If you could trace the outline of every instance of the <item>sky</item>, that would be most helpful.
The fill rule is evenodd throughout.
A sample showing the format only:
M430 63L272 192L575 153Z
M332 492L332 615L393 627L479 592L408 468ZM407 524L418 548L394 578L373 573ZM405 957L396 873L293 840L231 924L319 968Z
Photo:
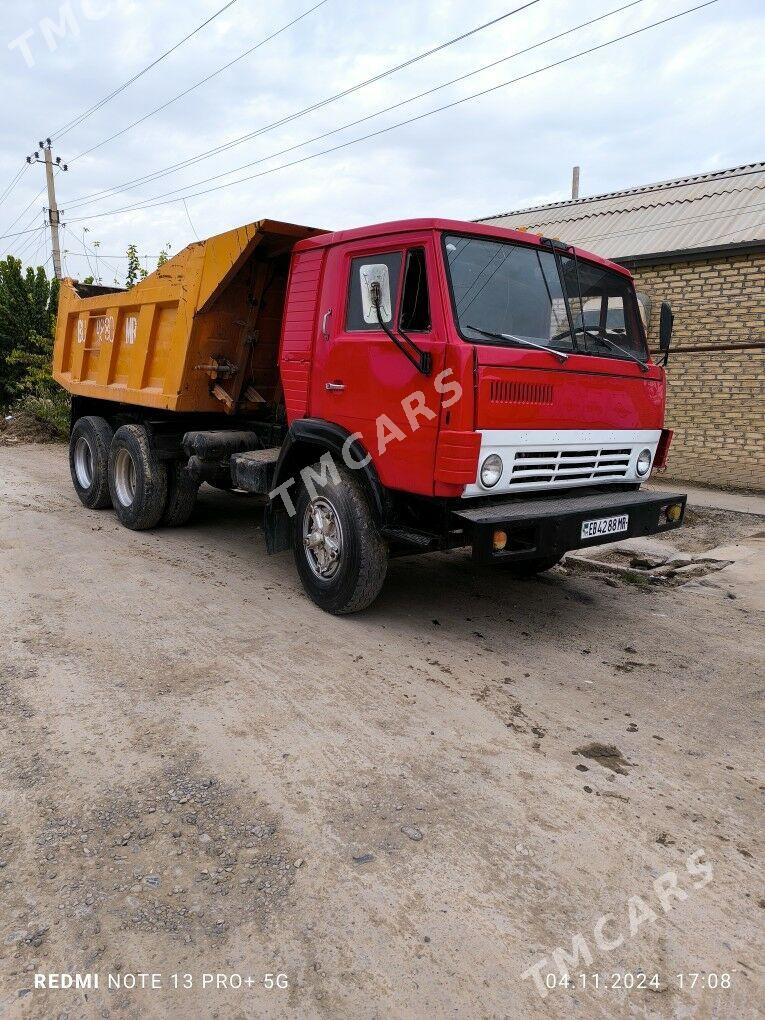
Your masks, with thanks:
M150 271L163 248L173 254L195 240L265 217L335 230L413 216L439 215L468 220L569 197L572 166L580 164L582 196L765 160L765 4L760 0L725 0L555 67L549 65L697 5L704 0L646 0L523 54L516 53L625 5L621 0L492 0L389 0L370 5L341 0L314 0L238 0L112 98L108 97L222 8L225 0L24 0L0 0L0 85L6 98L0 117L0 195L24 166L16 185L0 202L0 235L30 231L0 238L0 252L52 268L45 226L44 167L24 163L46 136L69 170L56 172L57 198L62 211L65 273L79 279L95 273L106 284L124 282L126 246L134 243ZM502 20L414 64L296 118L291 116L494 19ZM153 180L131 183L255 132L256 136ZM396 128L400 122L518 78L487 94ZM276 36L202 85L192 86L278 31ZM471 76L409 103L416 95L465 75ZM154 207L115 213L156 197ZM67 130L68 124L106 98L99 108ZM324 152L374 132L378 135ZM197 194L248 176L249 180Z

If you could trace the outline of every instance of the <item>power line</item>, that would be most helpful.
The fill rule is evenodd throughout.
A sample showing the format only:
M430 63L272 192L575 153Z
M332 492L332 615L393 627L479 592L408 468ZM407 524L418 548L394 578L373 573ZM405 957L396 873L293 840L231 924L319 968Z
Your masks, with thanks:
M25 223L24 227L19 231L4 235L0 235L0 239L20 237L32 233L39 228L30 226L39 214L38 210L35 210L29 220ZM19 242L11 241L6 244L3 250L3 255L12 247ZM17 219L21 219L20 215ZM30 204L27 209L32 205Z
M127 259L130 257L126 255L112 253L104 254L91 247L91 252L99 258L104 260L109 259ZM139 253L139 259L154 259L159 258L159 255L146 253ZM86 257L86 252L78 252L67 249L67 254L76 257ZM77 237L71 230L69 232L72 236Z
M34 248L34 252L29 261L30 265L34 266L34 264L38 257L40 250L44 249L46 224L43 222L41 229L41 234L37 244Z
M203 29L239 0L229 0L226 4L215 12L183 38L145 67L113 91L53 133L52 138L58 140L75 127L81 124L100 108L110 101Z
M72 252L68 253L80 257L85 257L92 276L100 276L100 274L94 272L90 260L91 254L96 261L96 266L99 258L103 259L104 263L109 270L113 273L115 278L118 276L118 269L107 260L113 256L104 256L85 241L84 236L81 238L70 228L65 226L64 228L69 236L79 244L82 249L82 253Z
M0 235L0 239L11 238L29 234L32 233L39 228L34 228L26 229L19 231L3 235Z
M184 198L183 204L187 220L196 239L199 240L199 236L195 228L190 216L187 204Z
M407 125L421 121L433 115L456 107L570 62L647 31L713 5L719 0L707 0L691 8L619 36L509 80L391 125L332 147L254 174L201 191L178 197L169 197L196 185L191 185L149 198L140 203L72 219L73 222L151 208L190 198L198 197L286 169L380 136Z
M4 202L7 197L15 187L29 166L29 164L25 161L18 172L14 176L10 182L6 187L0 196L0 206Z
M29 237L25 241L21 242L21 245L14 256L16 258L21 259L24 254L33 248L36 239L39 239L40 231L41 229L39 225L31 232Z
M255 160L191 184L185 187L196 187L262 163L336 134L433 94L517 57L523 55L613 15L645 1L643 0L631 0L627 4L561 32L462 75L377 111L309 139Z
M223 72L290 28L328 2L328 0L321 0L315 5L267 36L235 58L162 104L113 134L73 157L70 163L91 153L124 134L166 108Z
M11 230L34 204L40 198L46 193L46 187L43 187L8 226L5 234L0 235L0 239L9 236L15 236L7 232Z
M92 200L110 195L156 179L237 146L244 142L289 123L381 80L417 63L426 58L497 24L539 2L541 0L530 0L527 3L479 25L376 75L335 94L292 113L280 119L214 148L210 149L139 178L133 179L100 192L74 199L69 204L69 208L73 208ZM634 4L644 0L633 0Z

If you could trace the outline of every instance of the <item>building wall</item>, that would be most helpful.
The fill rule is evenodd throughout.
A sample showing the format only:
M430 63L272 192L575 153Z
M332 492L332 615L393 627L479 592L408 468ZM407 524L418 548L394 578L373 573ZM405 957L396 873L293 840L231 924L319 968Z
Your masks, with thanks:
M676 316L668 372L667 427L675 429L666 477L685 481L765 491L765 254L759 253L632 267L637 289L651 296L649 343L652 350L657 350L660 301L669 300ZM761 343L760 349L734 350L731 344ZM695 353L682 348L711 345L715 350Z

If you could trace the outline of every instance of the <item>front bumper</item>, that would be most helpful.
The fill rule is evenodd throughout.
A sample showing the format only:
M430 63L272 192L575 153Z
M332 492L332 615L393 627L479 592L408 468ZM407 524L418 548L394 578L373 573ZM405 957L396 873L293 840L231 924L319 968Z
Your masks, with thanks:
M452 515L454 525L464 530L467 544L472 545L474 559L481 562L498 562L504 560L524 560L563 554L570 550L600 545L635 537L664 533L682 526L687 496L678 494L641 491L629 492L618 491L550 498L500 500L478 507L455 510ZM589 520L628 515L628 529L620 533L582 539L582 524ZM494 535L499 530L507 534L507 546L499 552L494 549ZM675 522L667 518L666 510L671 505L681 505L681 514Z

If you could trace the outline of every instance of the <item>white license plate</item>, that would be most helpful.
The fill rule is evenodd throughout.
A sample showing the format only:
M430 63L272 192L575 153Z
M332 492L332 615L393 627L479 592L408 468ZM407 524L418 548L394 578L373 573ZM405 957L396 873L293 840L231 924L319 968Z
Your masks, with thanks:
M584 539L600 537L626 532L628 529L629 515L626 514L617 516L596 519L583 522L581 529L581 538Z

